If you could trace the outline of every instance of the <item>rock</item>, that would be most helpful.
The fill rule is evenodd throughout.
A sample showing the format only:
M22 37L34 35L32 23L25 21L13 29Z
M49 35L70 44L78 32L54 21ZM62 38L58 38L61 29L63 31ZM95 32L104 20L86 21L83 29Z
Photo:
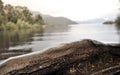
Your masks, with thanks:
M116 55L116 54L119 55L113 50L116 50L116 47L119 53L120 48L119 48L120 46L118 45L106 45L101 43L94 40L85 39L85 40L70 43L63 45L65 46L51 48L42 53L40 52L33 53L25 55L24 55L17 57L13 57L9 59L8 59L3 63L0 66L0 75L88 75L92 74L91 75L107 67L115 66L119 64L120 63L119 59L120 61L119 56L117 59L116 57L114 58L113 54ZM114 68L116 71L117 72L118 72L120 67L119 65L116 69ZM108 73L107 73L108 75L110 74ZM113 63L114 61L114 65ZM104 73L102 74L104 75Z

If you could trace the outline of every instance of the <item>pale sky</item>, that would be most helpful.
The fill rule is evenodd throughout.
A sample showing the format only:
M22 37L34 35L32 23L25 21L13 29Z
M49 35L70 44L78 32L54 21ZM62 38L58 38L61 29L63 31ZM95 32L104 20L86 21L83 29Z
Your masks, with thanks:
M119 5L120 7L119 0L1 0L6 4L11 4L15 6L19 5L26 6L31 10L36 11L38 11L43 14L46 14L54 16L63 16L69 18L73 20L82 20L80 21L85 20L92 19L96 18L103 17L106 15L111 14L116 14L118 11Z

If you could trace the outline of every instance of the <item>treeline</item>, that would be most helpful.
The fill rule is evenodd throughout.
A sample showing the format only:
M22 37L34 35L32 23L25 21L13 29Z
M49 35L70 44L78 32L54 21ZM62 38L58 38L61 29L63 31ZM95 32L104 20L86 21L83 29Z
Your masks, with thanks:
M120 25L120 17L119 15L115 21L116 25Z
M24 29L36 27L44 24L44 22L41 16L39 15L33 15L27 7L15 6L9 5L11 4L3 5L3 2L0 0L0 31L7 30L22 29Z

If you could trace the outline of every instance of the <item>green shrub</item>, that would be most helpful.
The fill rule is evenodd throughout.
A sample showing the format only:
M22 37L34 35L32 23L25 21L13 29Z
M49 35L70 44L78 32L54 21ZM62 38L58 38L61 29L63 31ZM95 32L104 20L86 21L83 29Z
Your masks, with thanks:
M17 29L17 27L14 23L10 22L7 22L5 26L6 28L6 30L13 30Z
M0 31L6 30L5 29L5 27L2 23L0 26Z
M32 25L28 22L22 21L24 20L19 19L16 24L17 25L19 29L27 29L32 27Z

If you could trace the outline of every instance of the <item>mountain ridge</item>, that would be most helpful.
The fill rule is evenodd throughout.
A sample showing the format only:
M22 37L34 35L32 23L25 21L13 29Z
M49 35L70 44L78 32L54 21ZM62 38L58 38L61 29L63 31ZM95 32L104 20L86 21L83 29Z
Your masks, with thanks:
M49 15L45 15L35 11L31 12L36 15L36 14L40 14L42 17L45 23L45 24L52 25L66 25L73 24L77 24L77 22L73 21L72 20L65 17L59 16L61 17L56 17Z

